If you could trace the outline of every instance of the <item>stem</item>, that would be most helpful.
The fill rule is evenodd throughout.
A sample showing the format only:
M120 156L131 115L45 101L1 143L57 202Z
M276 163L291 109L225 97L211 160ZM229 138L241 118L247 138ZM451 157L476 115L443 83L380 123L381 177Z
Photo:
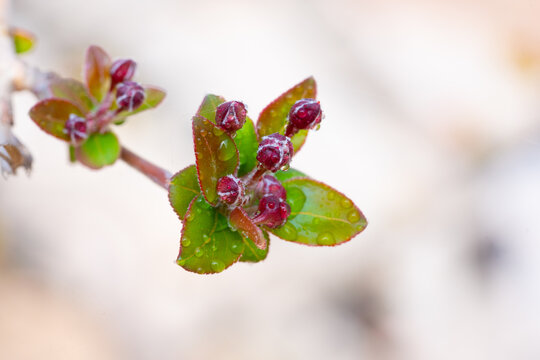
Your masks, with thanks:
M120 158L129 165L140 172L165 189L168 190L172 174L166 170L163 169L153 164L146 160L124 147L122 147L121 152Z

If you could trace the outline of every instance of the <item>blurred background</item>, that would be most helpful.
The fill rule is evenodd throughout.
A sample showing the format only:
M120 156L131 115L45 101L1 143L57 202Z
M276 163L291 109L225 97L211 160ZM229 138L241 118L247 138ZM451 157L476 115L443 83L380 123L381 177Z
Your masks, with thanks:
M133 117L117 131L125 145L173 172L193 163L190 119L207 92L246 102L253 119L274 97L310 75L315 76L326 119L294 160L293 166L347 194L365 212L370 226L351 242L334 248L310 248L273 238L268 259L256 265L238 264L219 275L201 276L186 272L176 265L181 225L168 203L166 192L122 163L98 172L69 164L65 145L37 129L26 114L36 100L26 92L15 97L16 134L29 148L35 159L32 175L0 179L0 359L224 359L515 360L540 359L540 59L540 2L532 0L321 0L223 1L143 0L14 0L11 23L37 33L39 42L27 62L79 79L84 50L93 43L104 47L114 58L129 57L139 62L137 80L166 88L169 95L159 109Z

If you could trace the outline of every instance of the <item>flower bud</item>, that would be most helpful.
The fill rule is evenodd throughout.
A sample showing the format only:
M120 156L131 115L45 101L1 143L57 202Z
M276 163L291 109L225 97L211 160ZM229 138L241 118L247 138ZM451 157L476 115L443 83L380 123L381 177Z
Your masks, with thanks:
M282 225L286 222L289 215L290 215L291 209L287 202L274 195L268 195L263 197L259 203L258 210L258 214L252 219L255 224L260 225L265 225L270 228L274 228L278 227Z
M86 119L78 116L74 114L70 114L68 119L65 124L63 132L68 135L72 144L77 145L87 138L88 134L87 133L87 128Z
M247 112L244 104L240 102L234 101L230 101L220 104L216 109L216 115L215 120L216 124L224 130L229 133L233 133L242 128L246 120L246 116Z
M267 174L262 177L259 181L256 186L255 191L256 196L261 198L268 195L274 195L278 197L285 202L286 198L286 191L282 185L273 175Z
M304 129L311 129L318 125L321 121L322 117L322 113L320 105L320 102L313 99L301 99L296 102L292 107L289 113L289 125L299 130Z
M121 59L114 61L110 68L110 72L112 84L111 87L113 87L117 84L125 81L129 81L133 78L136 68L136 62L130 59Z
M116 88L117 89L116 96L116 102L120 111L131 111L135 110L140 107L143 103L145 99L145 92L143 87L139 84L135 82L129 81L125 81L118 84Z
M221 201L233 207L238 206L242 204L245 197L245 190L241 180L236 177L232 175L228 175L223 177L218 180L217 189L217 193Z
M293 154L293 147L289 138L276 133L263 137L261 142L260 142L256 158L261 163L263 167L270 171L275 172L281 168L288 165Z

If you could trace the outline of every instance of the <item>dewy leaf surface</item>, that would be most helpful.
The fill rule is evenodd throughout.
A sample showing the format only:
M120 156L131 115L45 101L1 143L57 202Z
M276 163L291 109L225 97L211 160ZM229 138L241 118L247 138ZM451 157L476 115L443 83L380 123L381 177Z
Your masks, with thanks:
M263 234L267 242L267 245L265 249L259 249L255 244L255 243L248 238L243 238L244 246L244 250L242 255L239 261L243 262L256 263L266 259L269 251L270 241L269 234L263 230Z
M226 218L206 202L202 196L199 196L192 201L184 219L184 226L182 231L180 252L177 261L178 265L189 271L201 274L219 273L237 261L245 248L241 236L238 232L234 232L228 227Z
M108 132L103 134L97 133L90 135L88 138L80 147L76 148L76 154L77 160L91 168L96 169L109 165L111 165L117 160L120 155L120 145L117 136L111 132Z
M311 179L297 178L282 182L287 192L287 201L291 207L291 213L286 224L279 228L269 230L275 235L285 240L316 246L333 246L347 241L365 229L367 222L361 211L354 205L352 201L334 189L324 184Z
M74 104L85 114L89 113L95 105L88 92L85 86L80 82L76 80L72 79L67 79L61 78L53 81L49 86L50 92L56 97L71 101Z
M315 99L317 90L315 80L312 76L299 83L284 93L266 107L259 116L257 124L257 133L260 139L265 136L275 133L285 134L284 133L287 122L287 117L290 110L296 101L306 98L310 98ZM295 153L301 148L305 141L307 134L307 130L301 130L291 138Z
M239 162L239 158L238 151L234 142L230 136L208 120L200 116L194 116L192 124L199 185L206 200L213 205L217 205L218 197L216 187L219 179L224 176L236 173Z
M207 94L203 100L197 112L197 115L201 116L207 119L211 122L215 124L215 120L216 110L217 106L218 106L226 101L223 97L217 95L211 94Z
M162 89L158 87L152 86L144 86L145 94L145 99L142 105L138 108L132 111L124 111L115 116L113 122L117 122L122 120L129 116L136 114L149 109L152 109L160 105L166 96L166 92ZM116 109L116 101L113 105L113 109Z
M298 170L293 168L289 168L288 170L284 171L281 170L276 172L274 175L281 182L283 182L290 179L303 177L307 177L307 175L302 172Z
M101 48L97 46L90 46L86 53L84 68L84 77L89 91L98 102L102 100L109 89L111 83L110 72L111 60L107 53Z
M169 200L171 205L179 217L183 219L192 200L201 193L197 177L196 165L191 165L174 175L171 180L169 187Z
M71 113L80 116L84 116L77 106L68 100L53 98L49 99L46 99L39 102L31 108L29 114L33 121L44 131L62 140L69 141L70 139L69 135L64 132L65 124Z
M263 235L262 230L258 226L253 223L243 208L237 207L232 210L229 216L229 220L230 224L240 232L243 237L251 239L259 249L266 249L267 245L266 240Z

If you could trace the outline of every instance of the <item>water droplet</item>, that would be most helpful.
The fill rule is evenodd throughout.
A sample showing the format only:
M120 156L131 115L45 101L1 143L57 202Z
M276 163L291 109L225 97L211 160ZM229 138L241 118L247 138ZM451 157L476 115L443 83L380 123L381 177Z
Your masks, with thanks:
M353 210L348 214L347 218L351 223L355 223L355 222L359 221L360 217L360 215L358 211L357 210Z
M202 257L204 254L204 252L200 247L196 249L195 252L195 256L198 258Z
M197 214L201 214L202 210L200 207L197 207L195 210L195 211Z
M335 240L333 235L331 233L327 232L323 233L321 233L317 238L317 243L320 245L331 245L335 244Z
M202 238L205 243L209 238L209 235L205 234L204 235L203 233Z
M291 208L291 214L295 214L301 211L304 205L306 200L306 196L302 190L298 188L294 187L287 189L287 201Z
M277 112L275 110L271 110L270 112L270 116L273 117L277 116Z
M191 243L191 240L189 238L185 237L182 241L182 246L185 247L189 247Z
M212 249L214 252L217 251L217 245L215 243L212 245Z
M297 231L294 225L293 225L289 222L287 222L281 229L279 235L285 239L288 240L296 240L297 236Z
M197 268L196 272L199 273L204 273L204 271L202 267L198 267L200 268Z
M330 200L331 200L335 199L336 195L334 192L330 192L327 194L327 198Z
M356 226L356 231L362 231L364 229L364 225L360 225L362 224Z
M185 265L186 261L186 259L178 259L177 262L178 265L183 266Z
M200 160L204 158L204 157L203 153L199 152L197 154L197 158Z
M239 243L236 243L231 246L231 251L234 253L239 254L243 252L243 244Z
M314 218L312 222L314 224L312 225L316 225L320 224L320 219L318 218Z
M213 133L215 136L219 136L223 135L224 131L220 128L216 126L215 128L214 126Z
M283 166L280 170L282 171L286 171L290 169L290 163L287 163L287 164Z
M193 212L189 212L187 215L186 220L187 222L191 222L194 218L195 216Z
M230 159L236 154L236 150L233 142L229 139L224 139L221 143L218 150L218 159L222 161L226 161Z
M200 132L201 136L206 136L207 135L207 131L203 129L201 129Z
M348 199L343 199L341 202L342 207L346 209L352 207L352 202Z
M216 272L220 272L224 270L225 268L225 267L224 263L218 260L215 260L211 262L211 266L212 270Z

